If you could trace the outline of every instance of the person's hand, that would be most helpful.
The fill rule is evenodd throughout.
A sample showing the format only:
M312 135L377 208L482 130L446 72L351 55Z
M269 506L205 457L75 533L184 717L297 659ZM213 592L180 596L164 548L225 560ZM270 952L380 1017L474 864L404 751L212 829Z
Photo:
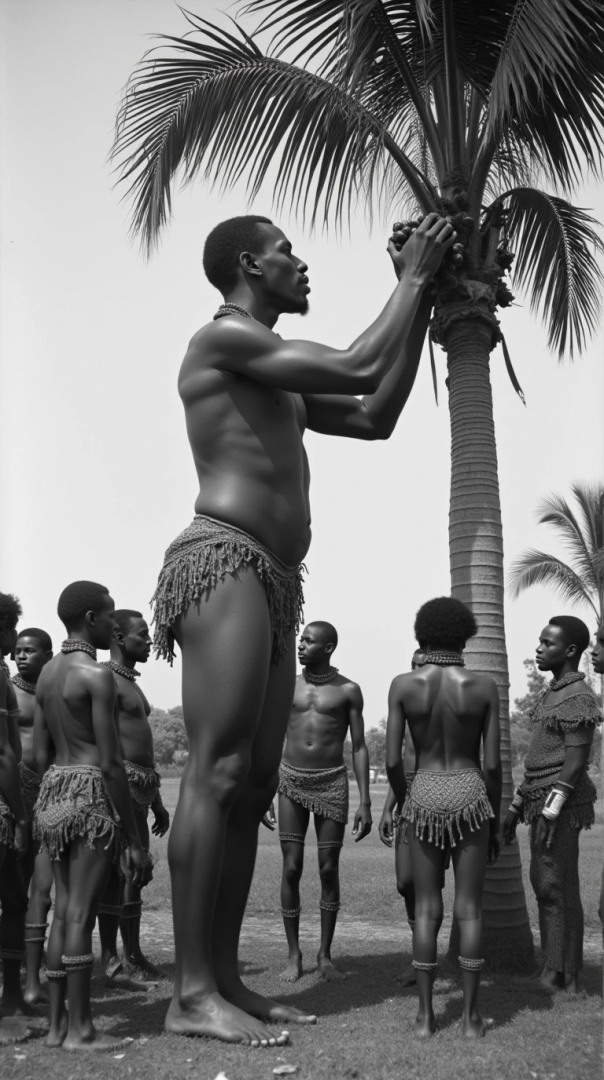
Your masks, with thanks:
M274 831L276 824L276 820L274 802L271 802L271 805L269 809L266 814L262 817L261 822L265 827L271 831Z
M503 837L504 843L507 847L514 841L516 834L516 830L519 819L517 815L510 811L508 811L504 820L503 827Z
M355 815L354 824L352 834L355 838L356 843L370 833L372 826L372 820L370 808L367 804L361 804L358 809Z
M487 861L488 865L493 865L499 857L501 849L501 839L499 827L490 829L488 845Z
M541 814L536 825L535 841L537 846L544 846L547 851L552 848L557 823L557 819L551 820L546 818Z
M169 813L163 805L157 809L153 811L154 815L154 822L151 830L153 834L158 837L163 837L168 830L170 823L170 817Z
M387 847L392 847L394 836L394 830L393 813L385 807L382 814L378 827L378 831L380 839Z
M128 881L133 885L141 888L148 884L152 879L153 875L153 861L149 853L144 850L139 844L130 844L126 852L126 876Z
M425 286L431 281L439 267L446 252L450 249L457 238L457 234L449 222L435 213L431 213L426 216L399 250L395 242L396 234L390 238L387 248L393 263L397 279L404 275L412 279L420 280Z
M16 822L14 828L14 847L17 858L22 858L27 852L29 845L29 830L26 822Z

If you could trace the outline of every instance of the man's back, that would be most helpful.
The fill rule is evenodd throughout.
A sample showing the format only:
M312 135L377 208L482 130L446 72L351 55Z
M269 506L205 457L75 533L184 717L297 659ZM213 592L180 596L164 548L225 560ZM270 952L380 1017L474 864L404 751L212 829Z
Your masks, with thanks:
M44 719L54 747L54 760L57 765L80 764L100 765L99 754L94 733L91 693L93 682L100 686L106 682L108 692L113 693L111 673L84 655L76 653L69 655L59 654L48 663L41 674L38 685L38 700L44 714Z
M458 667L439 667L428 664L416 671L400 676L397 690L411 733L417 756L417 767L423 769L446 770L480 766L480 745L485 721L496 685L489 677Z

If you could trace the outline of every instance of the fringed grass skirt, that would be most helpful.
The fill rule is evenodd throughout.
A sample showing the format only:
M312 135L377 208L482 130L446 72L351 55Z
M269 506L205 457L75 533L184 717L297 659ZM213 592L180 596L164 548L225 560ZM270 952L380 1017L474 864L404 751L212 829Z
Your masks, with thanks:
M124 765L132 799L136 810L139 810L146 815L157 795L160 787L160 777L155 769L141 766L124 759Z
M204 515L197 515L192 522L168 547L153 598L154 649L158 657L162 657L172 664L174 657L174 637L172 628L177 618L204 595L211 591L228 574L236 575L240 567L253 564L265 588L273 632L273 662L278 663L285 655L288 637L292 629L298 630L302 618L303 604L303 566L290 567L283 563L251 535L231 525Z
M22 792L28 819L32 822L34 808L40 791L41 779L38 773L30 768L21 761L19 767Z
M462 824L467 826L471 832L478 830L484 821L495 816L488 799L482 774L476 768L449 772L418 770L402 811L404 819L415 825L415 834L420 839L444 848L449 844L454 848L458 839L463 839Z
M15 820L13 815L7 802L0 792L0 845L14 847L14 826Z
M39 796L34 812L34 836L53 861L59 859L68 845L74 840L83 840L92 849L100 838L106 838L105 850L115 847L116 853L122 838L118 819L109 802L100 767L82 764L66 766L52 765L42 779Z
M344 824L348 821L349 791L347 770L345 765L333 768L316 770L300 769L282 761L280 767L278 792L286 796L315 814Z

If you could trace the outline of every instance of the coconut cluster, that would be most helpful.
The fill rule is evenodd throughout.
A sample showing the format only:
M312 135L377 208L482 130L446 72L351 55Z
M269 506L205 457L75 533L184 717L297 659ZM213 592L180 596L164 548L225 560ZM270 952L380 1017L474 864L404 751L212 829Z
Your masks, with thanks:
M411 220L404 222L397 221L393 224L391 240L396 248L400 251L424 218L417 220ZM463 243L457 241L448 252L447 257L454 266L458 267L463 265L465 256L464 247ZM452 217L447 216L446 220L456 229L456 223ZM473 225L473 220L468 215L470 223Z

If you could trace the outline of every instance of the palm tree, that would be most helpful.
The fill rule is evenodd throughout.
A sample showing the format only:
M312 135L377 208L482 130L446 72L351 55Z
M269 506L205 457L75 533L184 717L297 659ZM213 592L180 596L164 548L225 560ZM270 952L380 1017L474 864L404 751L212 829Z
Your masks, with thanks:
M563 496L552 494L543 499L538 509L538 524L550 525L555 531L569 553L569 561L534 549L527 550L519 555L510 567L507 586L514 597L533 585L551 585L564 600L572 604L590 607L597 625L604 623L604 486L576 483L570 488L575 500L576 511Z
M236 21L226 30L185 11L193 33L162 39L166 48L146 54L131 77L119 112L114 154L133 201L132 227L150 250L169 216L173 183L178 170L186 183L199 174L227 188L243 178L253 199L269 173L276 206L287 204L311 222L342 224L356 204L415 216L435 210L451 216L464 250L459 266L450 261L440 274L431 336L447 353L452 450L450 553L452 594L473 606L481 630L468 652L470 665L496 678L503 711L504 807L512 791L507 657L504 631L502 530L489 365L490 350L502 339L496 312L514 299L505 278L515 260L513 283L523 288L549 328L549 344L560 356L580 351L597 320L600 276L594 253L604 249L592 218L565 198L586 167L595 171L602 159L604 8L596 0L323 0L250 0L242 11L255 19L249 34ZM532 948L517 849L512 847L488 876L485 894L488 951L520 966L532 964Z

